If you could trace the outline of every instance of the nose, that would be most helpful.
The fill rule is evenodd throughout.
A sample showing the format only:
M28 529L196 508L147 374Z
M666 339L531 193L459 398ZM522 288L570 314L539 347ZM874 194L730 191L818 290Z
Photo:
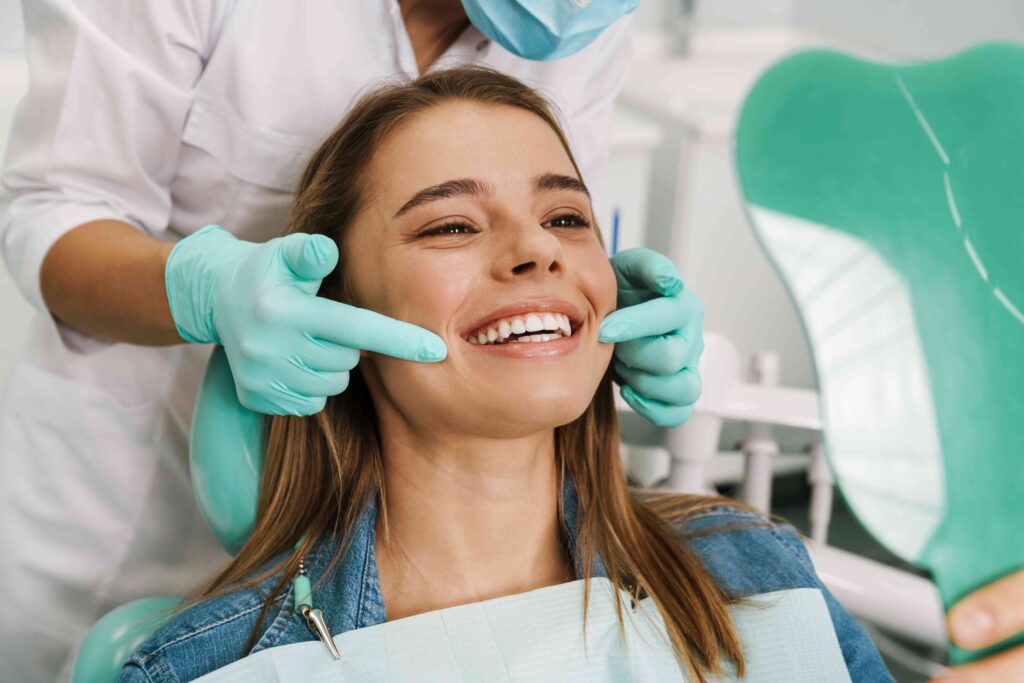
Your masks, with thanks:
M525 221L506 228L506 239L499 244L500 254L495 261L496 277L500 280L505 280L540 277L550 274L561 274L565 269L562 245L561 241L552 233L536 223Z

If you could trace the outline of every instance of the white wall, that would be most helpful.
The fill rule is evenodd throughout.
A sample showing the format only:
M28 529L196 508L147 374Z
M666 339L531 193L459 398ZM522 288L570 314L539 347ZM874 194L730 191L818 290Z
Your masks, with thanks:
M795 0L691 0L694 22L697 26L714 27L727 25L776 24L788 22L792 14ZM640 29L659 29L679 14L681 8L685 6L687 0L642 0L637 12L636 21Z
M909 58L935 58L958 51L976 42L999 40L1024 42L1024 0L821 0L694 0L695 24L704 27L781 24L789 24L812 32L832 35L843 42L854 42L879 51ZM640 28L654 29L664 25L665 18L672 15L686 0L642 0L636 16Z
M901 0L794 0L791 17L794 24L802 29L831 35L891 54L912 59L926 59L946 56L978 42L1002 40L1024 43L1024 0Z
M23 25L19 0L0 0L0 55L9 54L20 54L23 50Z

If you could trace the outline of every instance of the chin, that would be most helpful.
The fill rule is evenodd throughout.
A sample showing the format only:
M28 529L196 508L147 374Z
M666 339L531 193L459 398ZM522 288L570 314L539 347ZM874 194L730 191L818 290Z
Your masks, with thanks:
M566 387L565 390L548 391L532 389L505 392L499 399L486 406L480 405L480 415L493 415L519 435L524 435L558 427L572 422L585 412L592 400L596 386L581 386L582 382L574 387Z
M518 438L571 423L587 410L600 384L611 355L610 346L606 354L585 364L548 364L544 367L532 366L530 361L515 369L487 367L453 375L443 364L431 365L411 364L399 361L381 363L383 386L402 387L399 392L385 392L390 396L399 412L419 423L441 429L493 438Z

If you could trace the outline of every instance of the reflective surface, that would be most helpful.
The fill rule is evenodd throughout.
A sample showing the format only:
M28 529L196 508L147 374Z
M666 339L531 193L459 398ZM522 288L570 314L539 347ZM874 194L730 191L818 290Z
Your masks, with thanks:
M834 53L812 52L791 57L767 72L749 94L737 131L737 165L752 224L796 302L813 352L822 398L826 449L844 497L863 524L894 553L931 571L948 605L975 588L1024 565L1024 224L1024 47L990 44L939 62L910 66L872 64Z

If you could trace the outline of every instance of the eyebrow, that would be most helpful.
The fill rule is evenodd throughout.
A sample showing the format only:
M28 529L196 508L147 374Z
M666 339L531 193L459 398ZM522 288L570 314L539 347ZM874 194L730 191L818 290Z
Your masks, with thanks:
M402 206L395 215L396 218L419 206L442 199L467 195L472 196L493 195L493 188L487 184L472 178L461 178L447 181L425 188L419 191ZM590 194L584 183L574 177L553 173L547 173L534 178L534 191L568 190L583 193L589 198Z
M537 177L534 181L534 191L567 190L579 192L584 194L589 198L590 194L584 183L573 177L560 174L548 173Z
M472 178L462 178L447 181L423 189L419 191L401 207L395 215L396 218L416 207L424 204L442 199L465 195L479 196L493 194L493 189L488 185Z

